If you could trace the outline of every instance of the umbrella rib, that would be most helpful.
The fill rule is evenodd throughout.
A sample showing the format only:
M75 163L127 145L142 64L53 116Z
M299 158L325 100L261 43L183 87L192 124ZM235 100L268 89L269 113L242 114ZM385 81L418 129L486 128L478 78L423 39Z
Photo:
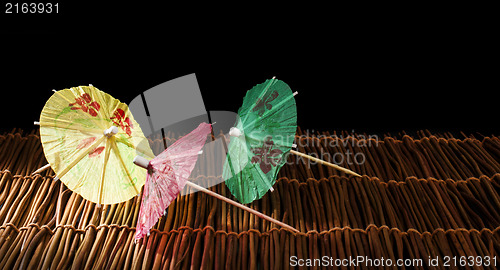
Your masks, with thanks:
M53 90L55 94L57 94L65 100L70 103L72 103L72 101L67 98L60 92L62 91L59 91Z
M226 153L226 158L228 162L231 173L231 178L236 176L231 159L231 154L229 152L226 140L225 141L225 136L222 140L224 149ZM239 189L241 198L243 198L243 195L241 189Z
M43 125L43 127L54 128L58 128L66 130L80 131L81 133L81 129L75 128L70 127L72 126L66 126L54 124L52 125L46 125L48 126ZM98 131L101 132L101 129L95 128L86 128L86 131L90 133L94 131ZM62 122L64 121L60 121L57 123Z
M91 146L86 149L78 156L67 166L59 173L58 173L57 177L60 179L70 170L88 154L97 147L97 146L107 137L103 135L100 139L96 140Z
M270 113L271 115L271 111L267 111L259 118L254 119L251 123L245 124L245 126L248 126L253 125L258 121L262 121L262 119L266 118ZM295 97L291 96L287 97L283 100L282 100L277 104L274 105L274 107L278 107L282 105L283 103L288 102L288 100L293 98Z
M268 83L265 87L264 90L262 90L257 99L261 99L266 93L271 85L275 83L276 82L275 77L274 77L270 79ZM249 115L245 116L244 122L248 117L248 116Z
M139 191L135 185L128 169L125 165L125 164L121 156L118 148L116 144L117 143L112 143L111 145L114 152L117 158L120 162L126 173L128 179L132 185L137 195L139 192Z
M104 159L101 176L101 179L99 187L98 208L101 205L103 192L104 188L103 189L104 183L106 168L109 158L110 152L109 143L110 145L109 138L106 142L105 152Z
M123 144L145 155L150 158L154 158L154 156L149 155L147 149L149 146L146 142L146 144L137 143L137 145L133 144L134 143L129 143L121 139L120 140L118 136L117 138L114 138L118 141L115 141ZM141 138L137 136L133 136L132 138L137 138L141 139Z
M274 190L274 189L271 184L268 178L267 177L263 177L261 173L261 171L260 171L256 168L256 164L252 164L253 168L258 172L259 172L259 176L261 177L262 183L263 181L272 193Z

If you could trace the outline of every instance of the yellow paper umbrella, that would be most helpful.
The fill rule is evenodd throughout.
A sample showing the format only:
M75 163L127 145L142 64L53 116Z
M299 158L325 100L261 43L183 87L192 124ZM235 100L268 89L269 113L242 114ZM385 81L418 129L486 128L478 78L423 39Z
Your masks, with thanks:
M145 181L145 175L144 170L134 165L132 161L136 155L153 158L154 156L138 124L134 119L127 105L92 86L80 86L55 92L46 103L41 113L40 120L40 136L46 158L59 179L71 190L79 194L84 198L100 205L118 203L128 200L139 193Z

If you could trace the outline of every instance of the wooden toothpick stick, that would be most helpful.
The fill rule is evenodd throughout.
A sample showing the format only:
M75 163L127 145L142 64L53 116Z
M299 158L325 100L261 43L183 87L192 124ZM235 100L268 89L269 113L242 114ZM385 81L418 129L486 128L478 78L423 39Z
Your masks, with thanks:
M309 159L319 163L323 165L329 166L346 173L354 175L358 177L362 176L350 170L331 163L311 156L294 150L290 150L290 153ZM236 127L232 127L229 132L230 137L231 136L238 137L243 135L243 132L237 128ZM293 143L293 147L296 147L295 143L294 145Z
M352 175L359 177L361 177L362 176L350 170L331 163L317 158L311 156L294 150L290 150L290 153L309 159L319 163L323 165L329 166L337 170L339 170Z
M293 231L297 233L301 232L294 228L289 225L272 218L264 214L244 205L223 196L209 190L193 183L187 180L186 185L187 185L198 190L203 192L218 199L222 200L241 209L249 212L259 217L269 221L283 227Z
M44 171L49 168L50 168L50 164L45 164L47 165L43 166L40 168L36 170L31 174L34 175L38 173L38 174Z

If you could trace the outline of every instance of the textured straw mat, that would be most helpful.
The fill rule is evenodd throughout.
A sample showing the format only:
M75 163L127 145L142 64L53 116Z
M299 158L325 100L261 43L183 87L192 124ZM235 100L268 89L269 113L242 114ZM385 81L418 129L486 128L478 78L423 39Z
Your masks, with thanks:
M374 138L344 132L341 136L332 136L328 133L298 134L296 138L299 150L325 158L331 158L362 153L363 162L349 162L346 158L340 165L362 174L363 178L353 178L319 164L311 164L290 155L287 163L280 172L274 190L248 206L296 227L301 233L293 233L199 192L179 197L169 206L167 213L156 225L149 236L134 245L133 238L141 196L123 203L105 206L103 214L98 216L95 205L69 190L59 181L55 181L51 169L31 177L31 172L47 163L36 131L29 134L14 130L0 136L0 269L250 269L294 269L291 257L317 259L324 258L343 259L356 257L402 259L423 259L422 269L445 269L443 265L431 268L427 263L428 258L461 256L488 257L500 256L500 141L498 137L475 138L471 136L458 139L449 134L429 134L422 131L417 138L406 135ZM218 164L205 163L199 169L213 168L209 176L198 175L193 181L208 184L213 181L220 182ZM209 189L233 198L222 182ZM222 148L215 148L214 155L223 155ZM164 142L153 138L153 146ZM356 269L371 268L361 263ZM470 269L497 269L483 266Z

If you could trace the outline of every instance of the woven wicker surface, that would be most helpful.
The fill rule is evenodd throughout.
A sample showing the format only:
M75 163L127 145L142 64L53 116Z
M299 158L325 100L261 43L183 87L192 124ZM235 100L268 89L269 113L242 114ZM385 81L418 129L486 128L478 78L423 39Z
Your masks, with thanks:
M135 245L133 240L140 196L120 204L105 206L103 214L96 212L96 206L72 192L54 178L52 170L31 177L31 172L47 163L36 132L27 135L15 130L0 137L0 269L20 268L61 269L75 268L118 269L180 268L185 269L290 269L290 256L301 258L346 258L358 256L377 258L406 259L451 256L497 256L500 249L500 141L498 137L485 137L480 140L473 137L455 138L450 134L427 134L422 132L418 138L405 135L375 139L360 135L343 133L342 138L320 134L299 134L296 139L300 152L315 153L322 158L361 153L365 159L362 163L344 161L341 165L362 174L362 178L349 177L318 164L309 164L292 156L280 172L275 191L248 205L297 228L302 233L295 234L199 192L178 197L148 236ZM192 180L202 183L215 181L220 171L214 169L209 176L200 176ZM226 196L232 197L223 183L209 188ZM201 168L218 167L209 163L200 164ZM153 145L163 143L153 138ZM218 148L214 153L220 155L224 153Z

